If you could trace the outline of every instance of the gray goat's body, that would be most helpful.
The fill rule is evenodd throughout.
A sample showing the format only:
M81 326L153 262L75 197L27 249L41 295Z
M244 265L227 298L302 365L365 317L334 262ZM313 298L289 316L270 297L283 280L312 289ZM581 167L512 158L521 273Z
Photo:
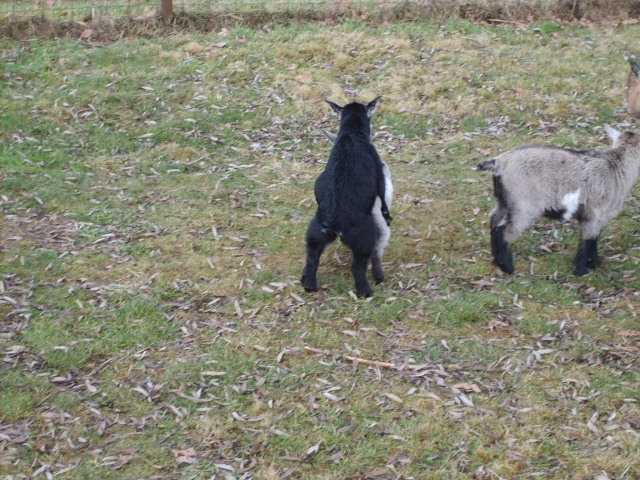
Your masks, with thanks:
M639 137L631 132L620 133L613 131L614 143L610 149L603 151L579 151L557 147L528 145L518 147L495 158L481 162L476 169L493 171L495 194L497 203L491 213L492 252L497 264L510 274L514 269L509 245L516 239L540 217L568 220L576 219L579 224L581 241L578 254L574 261L576 275L587 273L587 267L594 268L599 262L597 255L597 240L601 230L606 223L619 214L640 172L640 150L638 146Z

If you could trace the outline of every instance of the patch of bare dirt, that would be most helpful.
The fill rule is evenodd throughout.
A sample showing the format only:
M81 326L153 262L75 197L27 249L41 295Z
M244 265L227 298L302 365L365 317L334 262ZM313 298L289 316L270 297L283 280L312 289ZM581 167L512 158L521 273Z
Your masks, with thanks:
M16 215L10 215L0 218L0 223L3 234L0 238L0 251L4 251L17 241L30 241L47 249L61 253L71 250L75 241L78 237L81 225L76 222L72 222L56 214L42 215L37 214L26 217L20 217Z

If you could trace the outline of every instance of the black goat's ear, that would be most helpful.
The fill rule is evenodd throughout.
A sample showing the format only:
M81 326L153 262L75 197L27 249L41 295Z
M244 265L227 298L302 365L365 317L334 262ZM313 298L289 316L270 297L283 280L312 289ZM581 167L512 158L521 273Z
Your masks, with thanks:
M341 118L344 109L345 108L328 100L326 100L326 101L331 107L334 112L335 112L339 119Z
M366 108L367 116L370 117L373 115L376 109L377 103L381 96L378 96L373 100L366 105Z
M640 66L634 59L630 58L629 60L632 72L636 77L639 81L640 79Z

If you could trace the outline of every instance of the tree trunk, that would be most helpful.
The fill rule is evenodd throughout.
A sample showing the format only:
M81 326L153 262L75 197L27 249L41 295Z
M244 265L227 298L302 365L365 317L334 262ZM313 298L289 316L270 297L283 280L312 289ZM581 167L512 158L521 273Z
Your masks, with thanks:
M171 19L173 13L173 9L172 0L162 0L161 7L161 12L163 23L167 24Z

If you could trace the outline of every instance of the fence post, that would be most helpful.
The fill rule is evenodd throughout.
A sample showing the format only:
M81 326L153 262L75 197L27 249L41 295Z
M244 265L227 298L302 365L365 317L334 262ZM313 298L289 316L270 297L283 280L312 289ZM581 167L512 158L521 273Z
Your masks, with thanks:
M161 14L163 22L163 23L167 24L170 20L172 16L173 12L173 9L172 0L162 0L161 5Z

